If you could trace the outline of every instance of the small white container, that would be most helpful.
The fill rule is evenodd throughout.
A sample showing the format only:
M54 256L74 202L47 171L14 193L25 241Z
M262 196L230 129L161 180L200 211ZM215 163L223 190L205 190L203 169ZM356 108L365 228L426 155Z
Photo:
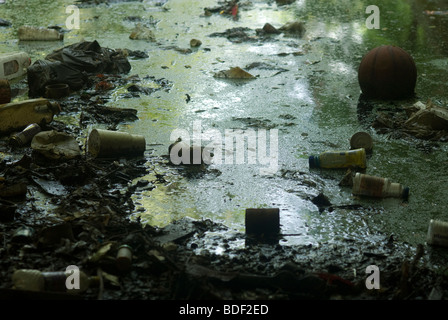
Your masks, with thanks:
M448 222L441 221L439 220L435 220L431 219L429 224L427 238L427 244L448 247Z
M31 64L31 60L27 53L23 52L13 52L0 55L0 79L5 79L10 80L21 76L26 74L26 70Z

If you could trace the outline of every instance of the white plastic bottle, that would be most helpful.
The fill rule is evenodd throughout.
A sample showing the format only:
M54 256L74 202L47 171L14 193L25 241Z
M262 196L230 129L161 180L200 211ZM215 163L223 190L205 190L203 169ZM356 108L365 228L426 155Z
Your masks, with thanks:
M0 133L6 133L23 129L27 126L33 123L36 123L40 125L50 123L53 119L54 115L60 113L61 109L59 104L55 102L50 102L49 100L42 98L32 99L4 104L0 105L0 123Z
M14 288L19 290L40 291L56 292L79 293L85 292L96 279L95 277L88 277L83 271L79 271L79 289L73 288L67 288L66 282L67 278L70 274L63 271L57 272L44 272L34 269L21 269L15 271L12 276L12 279L14 284Z
M18 30L18 36L19 40L26 41L52 41L63 40L64 36L63 34L56 30L42 27L36 27L30 26L24 25L26 26L21 26Z
M5 53L0 55L0 79L5 79L10 80L21 76L26 74L26 70L31 64L31 60L28 54L24 52L12 52L10 53Z

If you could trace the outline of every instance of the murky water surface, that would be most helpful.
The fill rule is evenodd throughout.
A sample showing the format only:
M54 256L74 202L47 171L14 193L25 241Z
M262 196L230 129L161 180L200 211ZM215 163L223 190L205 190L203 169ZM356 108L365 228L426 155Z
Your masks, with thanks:
M141 217L141 222L161 226L184 216L213 219L238 230L244 230L244 209L251 207L279 207L281 211L281 227L284 244L315 243L341 238L362 238L374 240L379 231L394 235L395 239L415 244L424 242L429 219L434 218L448 220L446 188L448 167L446 144L438 143L429 152L416 147L419 142L396 139L378 134L359 120L358 103L360 91L357 79L357 69L363 55L372 48L385 44L399 45L413 56L418 67L417 96L422 101L430 100L444 106L447 102L446 79L442 75L446 72L448 47L446 41L448 15L425 12L448 10L448 5L442 1L357 1L297 0L295 4L279 7L272 1L254 1L240 7L238 21L221 14L204 15L204 8L218 6L216 1L141 1L93 5L80 5L80 29L67 32L63 42L49 42L23 43L16 40L17 28L23 24L42 26L58 25L65 28L66 6L76 4L69 1L10 1L0 5L0 17L14 22L12 27L0 27L0 52L20 50L28 52L34 60L44 57L54 49L83 40L98 40L101 46L146 51L150 57L146 59L131 59L131 74L167 79L173 84L171 88L129 99L119 98L124 88L117 88L108 105L138 109L139 121L120 124L118 129L145 136L148 144L146 155L151 174L140 179L151 181L156 188L137 192L134 198L137 207L131 218ZM195 128L204 133L212 129L222 138L223 155L231 153L234 147L224 144L226 130L238 129L258 134L278 130L278 167L274 174L262 175L260 169L269 167L269 163L216 164L201 172L188 172L183 168L169 166L165 159L173 130L182 129L193 137ZM387 177L410 187L410 202L404 203L397 199L374 200L353 198L350 189L338 185L345 171L310 170L307 162L310 155L333 149L348 149L350 136L358 131L368 131L374 139L374 151L368 162L367 174ZM266 39L256 38L255 30L268 22L276 27L295 20L305 22L306 32L302 38L282 34ZM211 37L210 34L237 27L247 27L254 40L235 43L224 37ZM238 66L256 76L254 80L232 81L213 77L214 73ZM310 200L322 191L334 205L361 204L363 209L337 209L320 211ZM153 28L157 42L128 39L137 22ZM366 29L366 7L373 2L380 8L380 30ZM203 44L187 53L175 49L189 49L192 38L200 39ZM202 143L218 142L205 134ZM148 79L146 86L158 85ZM23 79L12 83L18 87Z

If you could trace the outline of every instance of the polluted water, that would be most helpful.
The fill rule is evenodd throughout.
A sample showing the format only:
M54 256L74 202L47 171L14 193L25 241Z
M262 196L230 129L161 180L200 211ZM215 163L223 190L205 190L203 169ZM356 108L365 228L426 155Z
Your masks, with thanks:
M419 99L446 109L443 51L446 52L444 15L430 13L438 7L443 10L443 1L424 1L412 5L403 0L378 4L381 14L381 28L369 28L366 11L371 2L279 1L83 1L67 12L70 2L18 1L1 2L1 18L13 23L0 26L1 59L11 52L25 52L31 60L19 57L7 66L12 98L0 107L3 121L1 147L2 207L14 213L0 230L3 236L1 279L5 290L13 288L13 272L24 268L46 272L60 272L75 262L87 276L99 276L102 280L82 293L89 299L140 298L193 299L203 297L244 299L251 298L307 298L354 297L411 299L435 297L437 272L416 272L421 265L438 265L444 253L427 244L428 220L446 220L445 176L446 136L440 126L429 127L425 134L410 126L424 120L419 112L404 126L416 97L401 99L368 96L372 85L377 87L383 73L369 80L367 88L357 79L362 59L374 48L385 66L397 67L410 55L418 70L417 82L403 89L404 93L416 92ZM218 158L229 160L194 167L172 162L170 147L180 135L188 147L198 140ZM366 266L380 266L383 291L365 288ZM30 141L11 149L11 136L22 132L35 123L42 128ZM13 243L10 234L23 223L37 228L26 243ZM19 37L19 27L27 25L45 29L45 36ZM245 229L265 221L256 232L259 242L250 242ZM338 184L349 168L353 178L349 187ZM357 141L349 139L357 132L367 133L372 140ZM378 193L371 192L364 174L374 178ZM402 78L398 77L387 86L402 91ZM366 195L357 195L357 177L361 177ZM278 162L278 170L262 173L259 169ZM67 153L56 153L63 140L70 146ZM262 242L269 232L276 235L274 242ZM13 186L19 186L16 196L5 196ZM63 223L69 225L62 233L52 227ZM367 69L379 66L367 58ZM404 202L406 186L413 192ZM254 216L250 208L267 214ZM76 11L82 17L76 27ZM392 44L403 51L382 46ZM415 20L422 27L415 33ZM20 264L10 257L20 257ZM194 126L200 119L201 129Z

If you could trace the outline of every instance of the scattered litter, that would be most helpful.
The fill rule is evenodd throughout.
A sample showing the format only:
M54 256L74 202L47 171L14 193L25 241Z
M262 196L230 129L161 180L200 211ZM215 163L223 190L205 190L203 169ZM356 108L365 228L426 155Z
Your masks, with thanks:
M64 34L59 32L58 30L48 28L40 27L27 26L23 26L18 29L18 36L19 40L24 41L60 41L64 39Z
M309 157L309 168L346 168L353 167L366 168L367 165L366 160L366 154L365 149L362 148L358 149L345 151L343 150L331 151L327 151L320 154Z
M350 145L351 149L357 149L364 148L366 152L367 153L371 153L373 148L373 141L371 136L366 132L358 132L354 134L353 134L350 140Z
M239 67L233 67L227 70L221 71L220 71L214 74L214 77L217 78L238 79L254 79L255 77L251 74L244 70Z
M190 46L194 48L198 47L202 45L202 41L201 41L197 39L191 39L190 42Z
M399 183L392 182L387 178L378 177L360 173L358 172L355 176L353 182L353 186L352 191L353 195L360 196L365 196L377 198L395 197L400 198L407 200L409 195L409 187L406 187Z
M145 137L140 135L135 135L125 132L97 129L92 129L88 138L88 153L94 157L106 158L127 157L142 156L146 148L146 144Z
M305 28L305 24L302 22L297 21L293 21L285 24L281 27L278 30L288 35L292 35L296 36L301 37L303 36L306 30Z
M43 96L45 92L45 85L57 83L64 83L69 85L71 89L75 91L81 89L84 85L86 81L86 75L106 73L115 74L126 74L131 70L131 66L123 50L115 50L101 47L97 41L85 41L70 45L54 51L46 56L45 60L37 60L28 69L28 74L29 96L34 97Z
M6 53L0 54L0 79L5 79L10 80L21 76L27 74L27 69L31 64L31 60L28 54L24 52L13 52L11 53Z
M448 247L448 222L434 219L431 219L429 223L427 234L427 238L426 242L431 245Z
M32 99L0 105L0 116L2 120L0 127L0 133L7 133L23 129L30 124L35 123L42 125L51 123L55 115L60 113L61 109L59 104L55 102L52 102L44 98L40 98L36 99Z
M43 131L39 133L34 136L31 142L31 148L35 151L41 154L49 159L64 160L71 159L77 157L81 155L81 151L78 143L75 138L71 135L64 132L60 132L53 130L49 131Z
M149 41L154 42L156 41L155 36L152 30L149 28L140 23L138 23L134 29L132 31L129 37L130 39L135 40L145 40Z

